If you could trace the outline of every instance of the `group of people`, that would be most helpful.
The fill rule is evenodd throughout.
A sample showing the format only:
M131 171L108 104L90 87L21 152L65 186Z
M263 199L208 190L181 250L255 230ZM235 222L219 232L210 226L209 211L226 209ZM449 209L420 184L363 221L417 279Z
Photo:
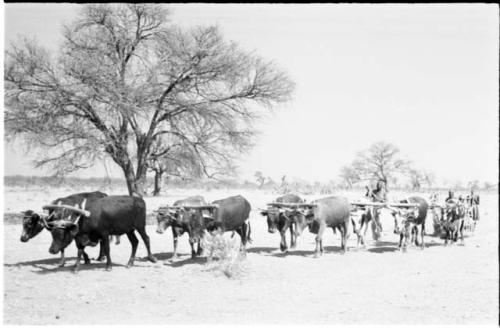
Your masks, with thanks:
M469 195L464 198L461 194L457 199L454 194L453 190L448 190L448 196L445 200L445 203L450 204L459 204L464 205L471 210L471 216L474 221L479 221L479 211L480 197L475 192L472 188ZM383 203L387 202L387 191L385 184L383 180L378 180L375 189L371 189L367 186L365 187L367 191L365 197L369 200L373 202L378 202ZM380 215L380 211L378 210L382 207L373 207L373 220L372 224L376 230L382 231L382 226L379 219ZM432 203L437 203L437 194L433 193L430 199Z
M479 195L475 194L474 190L472 188L470 194L465 197L465 198L461 195L457 198L456 199L453 190L449 190L448 195L449 196L445 199L445 203L450 204L458 204L465 205L471 209L472 213L472 219L475 221L479 221L479 209L480 199Z

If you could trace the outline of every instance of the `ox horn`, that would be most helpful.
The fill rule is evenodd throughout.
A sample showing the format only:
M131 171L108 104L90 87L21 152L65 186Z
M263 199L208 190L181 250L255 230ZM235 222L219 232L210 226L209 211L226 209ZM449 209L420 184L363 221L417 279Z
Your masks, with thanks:
M46 205L42 207L44 210L57 209L65 209L70 210L86 217L90 217L90 212L85 210L79 209L79 208L75 206L63 205L54 205L50 204L52 205Z
M85 197L84 199L80 207L81 207L82 210L85 210L85 208L87 200Z

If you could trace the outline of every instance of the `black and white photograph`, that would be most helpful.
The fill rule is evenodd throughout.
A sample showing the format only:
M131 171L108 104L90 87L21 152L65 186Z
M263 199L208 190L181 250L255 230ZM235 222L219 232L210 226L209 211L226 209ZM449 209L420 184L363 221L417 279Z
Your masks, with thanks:
M7 325L431 325L499 325L499 5L480 3L395 3L373 4L349 3L0 3L3 18L2 124L3 185L2 212L2 324Z

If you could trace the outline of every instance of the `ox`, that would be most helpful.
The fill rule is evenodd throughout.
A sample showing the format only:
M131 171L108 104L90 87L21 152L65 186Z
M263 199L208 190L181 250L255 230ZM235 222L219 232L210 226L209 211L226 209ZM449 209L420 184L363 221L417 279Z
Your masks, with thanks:
M158 223L157 228L157 233L161 234L170 226L172 227L173 239L173 250L172 261L178 257L177 253L178 237L188 231L189 241L192 253L192 258L196 257L196 255L201 255L202 251L201 243L199 237L197 240L194 236L199 236L203 234L203 218L201 212L193 209L184 208L183 206L207 205L207 203L202 196L192 196L181 200L177 200L171 207L160 208L157 213L157 219ZM198 241L198 251L195 253L194 243Z
M250 234L251 232L250 223L247 222L251 208L250 204L243 196L239 195L215 201L208 205L196 206L183 206L187 209L196 209L199 211L207 210L207 215L203 217L203 227L212 234L228 232L229 231L237 232L241 238L240 252L246 253L246 246L247 242L251 242ZM203 236L201 230L196 230L194 233L193 238L201 239Z
M398 250L406 251L409 242L424 249L425 245L424 239L425 231L425 221L429 207L428 203L424 198L417 196L413 196L399 202L402 204L418 204L413 207L395 209L391 210L393 215L395 224L394 233L400 235ZM419 234L421 237L421 242L418 241Z
M351 207L349 202L346 197L331 196L317 200L303 208L296 209L294 214L297 216L297 233L300 234L307 225L309 231L317 235L315 239L316 240L315 257L317 257L323 253L322 236L327 227L331 227L334 233L337 228L341 234L341 240L342 254L347 250L346 244L349 236L349 231L351 223L350 211Z
M26 242L40 233L45 228L50 231L52 222L62 218L64 211L60 211L50 208L48 217L42 220L42 216L31 210L22 212L23 216L23 230L20 238L21 242ZM73 194L63 198L59 198L51 202L52 205L57 204L71 205L80 204L85 200L87 205L92 203L96 200L108 196L108 195L99 191L95 191L93 192L88 192ZM65 262L64 247L61 250L61 257L59 266L64 266ZM91 263L88 256L84 251L83 256L86 264ZM104 254L101 246L100 251L98 261L102 260ZM44 222L48 222L47 226Z
M130 258L126 266L129 267L133 265L138 244L138 240L134 232L137 231L140 235L146 247L148 255L147 259L152 262L157 261L151 252L150 247L150 241L145 229L146 221L146 204L142 198L131 196L109 196L97 200L88 206L86 211L73 208L72 210L79 215L76 221L60 220L55 222L52 232L53 240L49 250L50 253L55 254L65 247L74 239L78 249L78 254L74 269L76 273L80 268L80 263L84 248L87 246L95 246L100 240L107 259L106 266L106 270L111 270L112 264L110 256L109 240L109 236L126 234L132 245L132 250Z
M450 202L446 203L444 209L443 208L444 215L441 228L445 234L445 244L447 246L449 239L451 243L458 241L458 235L460 234L461 243L464 245L464 239L463 232L464 228L465 210L465 206L460 203L456 203Z
M295 231L294 233L295 218L289 210L281 208L275 206L271 206L266 209L267 210L263 210L259 213L267 218L268 228L268 233L273 233L278 230L281 236L280 247L281 251L286 252L288 248L286 241L286 233L289 228L290 232L290 245L293 250L296 246L296 240L297 236ZM288 194L283 196L278 197L275 201L277 203L303 203L303 200L299 196L292 194Z

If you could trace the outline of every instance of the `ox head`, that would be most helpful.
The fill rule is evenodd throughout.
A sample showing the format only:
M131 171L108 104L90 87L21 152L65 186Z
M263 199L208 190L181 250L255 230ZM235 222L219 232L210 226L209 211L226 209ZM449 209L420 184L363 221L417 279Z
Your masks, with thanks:
M160 234L161 234L169 227L174 224L178 217L178 213L177 210L167 207L161 207L157 212L156 219L157 217L157 228L156 232Z
M42 220L51 233L52 237L52 242L49 251L52 254L56 254L68 246L73 240L79 232L79 228L78 223L81 218L90 216L90 212L83 210L85 208L86 200L84 200L81 205L82 210L76 203L74 207L59 204L57 205L48 205L44 206L44 209L53 210L51 214L58 218L49 222ZM70 212L66 219L60 219L57 213L61 214L62 213L66 214L68 211ZM76 216L76 219L72 220L73 216Z
M203 211L195 208L181 208L178 213L178 219L181 226L187 228L189 236L190 242L198 242L203 239L205 226L205 219L203 215Z
M68 246L73 240L79 231L78 224L70 221L59 220L50 224L51 227L52 241L49 251L52 254L56 254Z
M394 233L396 234L405 233L403 234L409 233L409 228L411 224L417 219L419 214L418 207L410 207L408 208L402 208L395 210L391 213L394 218Z
M281 215L286 211L283 209L272 207L270 207L265 210L261 210L260 214L266 217L267 218L268 230L269 233L275 233L278 229L280 215Z
M315 211L315 205L311 204L304 204L304 205L294 209L289 210L288 215L293 218L296 226L295 232L296 236L300 236L300 235L307 226L312 233L315 229L314 225Z
M21 242L26 242L35 236L43 230L44 226L42 222L42 219L40 215L31 210L21 212L23 216L22 226L23 230L20 238Z

